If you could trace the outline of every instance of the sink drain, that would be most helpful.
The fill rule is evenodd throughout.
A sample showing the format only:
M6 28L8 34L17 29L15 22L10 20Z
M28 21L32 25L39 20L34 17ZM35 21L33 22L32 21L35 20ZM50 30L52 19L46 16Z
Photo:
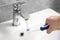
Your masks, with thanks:
M21 31L20 36L24 36L24 33L22 32Z

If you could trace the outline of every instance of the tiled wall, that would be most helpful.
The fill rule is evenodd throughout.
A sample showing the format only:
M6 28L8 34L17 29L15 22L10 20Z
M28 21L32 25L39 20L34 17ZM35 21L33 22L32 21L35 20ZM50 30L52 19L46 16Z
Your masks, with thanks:
M27 0L27 3L26 4L22 6L22 13L26 14L27 13L31 13L42 10L43 9L44 9L49 7L59 12L60 10L60 0ZM12 11L12 5L7 6L1 7L0 8L0 22L1 22L11 19L13 15L11 14L13 14Z

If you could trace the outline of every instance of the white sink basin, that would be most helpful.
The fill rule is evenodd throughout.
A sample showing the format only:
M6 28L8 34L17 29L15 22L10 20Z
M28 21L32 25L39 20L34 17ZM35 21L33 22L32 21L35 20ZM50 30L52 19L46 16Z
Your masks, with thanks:
M59 14L51 9L47 8L49 9L47 9L33 13L34 14L30 14L30 18L28 22L28 25L31 30L32 31L27 32L29 31L26 31L27 27L26 28L26 24L23 18L21 18L21 24L18 26L12 26L12 20L7 21L2 23L0 23L0 40L60 40L59 36L60 38L60 31L58 31L58 30L51 33L52 34L47 34L46 31L41 31L40 32L39 27L45 24L45 21L47 17L54 15L59 15ZM23 34L25 35L21 36L21 32L25 33Z

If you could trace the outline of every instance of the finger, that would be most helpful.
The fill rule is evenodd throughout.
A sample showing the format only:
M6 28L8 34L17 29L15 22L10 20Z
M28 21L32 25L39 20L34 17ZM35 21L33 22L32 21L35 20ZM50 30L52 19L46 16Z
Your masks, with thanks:
M49 18L47 18L45 24L49 24Z
M48 35L49 34L53 31L54 31L54 28L50 26L47 31Z
M60 30L60 28L57 28L57 30Z

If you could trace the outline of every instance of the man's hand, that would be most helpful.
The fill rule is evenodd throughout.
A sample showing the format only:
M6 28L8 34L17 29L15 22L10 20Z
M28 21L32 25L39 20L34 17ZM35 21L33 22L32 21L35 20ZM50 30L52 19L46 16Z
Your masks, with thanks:
M50 26L47 31L48 34L52 32L52 31L59 30L60 30L60 16L52 16L46 19L46 24L49 24Z

